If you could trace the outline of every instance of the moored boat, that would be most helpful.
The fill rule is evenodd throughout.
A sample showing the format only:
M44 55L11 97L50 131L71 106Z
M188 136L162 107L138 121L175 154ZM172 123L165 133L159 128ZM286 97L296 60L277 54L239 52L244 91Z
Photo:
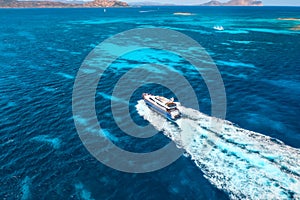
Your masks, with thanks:
M212 28L219 31L223 31L224 30L223 26L215 26Z

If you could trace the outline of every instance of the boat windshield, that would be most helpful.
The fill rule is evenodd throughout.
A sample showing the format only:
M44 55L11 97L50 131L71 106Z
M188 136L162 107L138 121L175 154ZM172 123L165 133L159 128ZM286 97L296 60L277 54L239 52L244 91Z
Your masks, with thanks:
M176 104L174 103L167 103L167 106L170 108L176 108Z

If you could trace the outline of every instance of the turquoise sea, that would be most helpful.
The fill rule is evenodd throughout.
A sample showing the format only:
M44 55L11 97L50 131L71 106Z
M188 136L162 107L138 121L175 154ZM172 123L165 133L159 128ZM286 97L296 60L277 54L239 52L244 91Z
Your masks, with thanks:
M102 9L0 9L0 195L1 199L207 199L215 200L227 199L300 199L300 126L299 122L300 108L300 30L292 29L300 25L300 7L175 7L106 8L106 12ZM119 147L128 151L142 153L154 151L174 140L186 153L170 165L157 171L146 173L126 173L107 167L92 156L82 143L74 125L74 120L84 124L86 119L73 117L72 108L72 95L75 78L82 63L91 51L100 43L116 34L136 28L161 28L174 30L184 34L198 42L208 53L218 68L224 83L227 100L226 127L213 135L218 138L217 143L208 139L211 132L202 126L211 114L211 101L209 92L204 82L187 61L178 55L154 49L146 49L125 54L112 63L105 71L95 95L96 101L95 107L99 122L105 131L103 135ZM112 95L114 87L119 79L131 68L148 63L162 64L176 70L189 81L197 96L201 113L184 107L184 111L190 118L177 126L150 112L140 100L142 91L170 97L174 95L169 89L154 83L143 86L136 90L125 105L136 124L154 126L159 133L150 138L139 139L128 135L118 127L114 118L111 109L111 101L121 101ZM177 135L185 133L187 123L193 144L187 145ZM212 28L216 25L224 26L225 31L217 31ZM163 72L148 68L159 77ZM173 15L177 12L187 12L191 15ZM203 152L209 147L211 152L204 156ZM277 18L296 18L293 20L281 20ZM131 89L130 82L123 92ZM160 128L161 121L165 124L165 128Z

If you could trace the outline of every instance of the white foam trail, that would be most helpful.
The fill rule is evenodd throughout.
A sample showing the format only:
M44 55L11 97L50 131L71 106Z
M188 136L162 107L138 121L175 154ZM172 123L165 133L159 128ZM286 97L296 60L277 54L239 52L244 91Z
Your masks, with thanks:
M151 123L157 130L163 131L165 135L172 139L180 147L184 149L189 154L196 164L203 172L205 176L212 184L228 193L231 199L300 199L300 150L288 146L280 141L261 134L240 128L228 121L210 117L198 111L180 106L178 107L184 116L176 121L177 126L173 123L167 121L147 107L142 99L136 106L138 113Z

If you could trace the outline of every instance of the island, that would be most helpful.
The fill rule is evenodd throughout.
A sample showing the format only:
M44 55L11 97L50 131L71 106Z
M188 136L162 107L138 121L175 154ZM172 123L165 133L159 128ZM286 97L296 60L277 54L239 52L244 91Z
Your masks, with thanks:
M79 2L73 3L75 2L69 3L70 2L52 1L28 1L8 0L0 0L0 8L84 8L105 7L128 7L128 4L125 2L114 0L96 0L88 2Z
M68 1L60 0L62 1L56 0L58 1L52 0L0 0L0 8L82 8L105 7L129 7L128 3L122 1L116 0L96 0L88 2L80 1ZM223 3L216 0L213 0L207 3L201 4L199 5L201 6L263 6L263 5L262 1L256 0L231 0L227 2ZM145 3L140 5L154 5L166 6L166 5L158 3L150 2L143 2ZM137 6L134 4L130 6ZM140 3L135 3L138 4Z
M216 0L213 0L207 3L201 4L201 6L263 6L263 5L262 1L254 0L231 0L227 2L223 3Z

